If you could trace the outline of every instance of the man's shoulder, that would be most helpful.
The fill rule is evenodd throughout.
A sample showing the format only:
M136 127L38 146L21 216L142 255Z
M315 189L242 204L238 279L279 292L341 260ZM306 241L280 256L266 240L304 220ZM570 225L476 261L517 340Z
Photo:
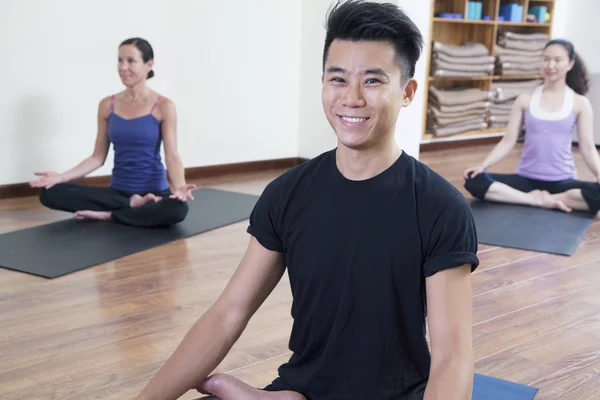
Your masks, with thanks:
M432 168L423 162L413 158L413 175L415 191L418 201L418 205L423 209L429 209L430 211L441 210L451 203L459 203L458 206L466 204L466 200L460 191L453 184Z

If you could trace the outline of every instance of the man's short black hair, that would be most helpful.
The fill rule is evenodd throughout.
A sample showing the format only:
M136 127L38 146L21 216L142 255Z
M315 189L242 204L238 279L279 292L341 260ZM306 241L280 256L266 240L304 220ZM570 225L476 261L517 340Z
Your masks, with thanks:
M421 32L414 23L397 5L390 3L380 3L362 0L339 0L328 13L326 25L326 36L323 57L323 70L325 66L329 48L334 39L354 41L389 41L395 46L397 58L401 68L403 85L415 75L415 66L421 54L423 46L423 38Z

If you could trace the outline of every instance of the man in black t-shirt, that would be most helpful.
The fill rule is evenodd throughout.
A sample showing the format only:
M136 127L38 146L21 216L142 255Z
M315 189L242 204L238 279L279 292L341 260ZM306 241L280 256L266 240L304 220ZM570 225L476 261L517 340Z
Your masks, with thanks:
M267 185L250 217L248 231L252 237L246 253L223 294L197 323L138 399L176 399L192 387L221 400L398 400L471 399L473 381L471 272L478 266L476 230L468 203L458 190L436 173L400 149L394 139L399 111L410 104L418 87L413 76L422 48L422 37L416 26L396 5L353 1L338 3L329 14L323 61L323 110L338 139L337 147L284 173ZM279 376L262 391L225 374L209 375L228 353L255 312L275 287L287 269L291 285L293 326L289 345L293 355L279 370ZM426 326L431 337L431 354L426 339Z

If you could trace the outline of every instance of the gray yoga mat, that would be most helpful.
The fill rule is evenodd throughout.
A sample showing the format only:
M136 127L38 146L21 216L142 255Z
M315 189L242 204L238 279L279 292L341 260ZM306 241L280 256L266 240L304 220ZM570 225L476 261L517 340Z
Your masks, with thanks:
M471 208L475 221L479 243L568 256L573 253L594 219L594 215L589 213L575 212L567 213L556 210L550 210L533 207L480 201L476 200L471 202Z
M185 220L178 224L169 228L154 229L131 227L112 222L96 221L77 221L71 218L65 220L0 235L0 267L48 278L54 278L159 246L217 228L247 219L258 200L258 196L206 188L201 188L193 192L195 200L189 202L189 212Z

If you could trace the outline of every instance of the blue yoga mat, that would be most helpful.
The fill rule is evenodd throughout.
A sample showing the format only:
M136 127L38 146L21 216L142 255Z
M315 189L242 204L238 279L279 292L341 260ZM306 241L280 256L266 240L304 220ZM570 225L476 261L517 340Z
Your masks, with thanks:
M472 400L533 400L539 390L540 389L500 379L478 374L475 374L474 379L473 395Z

